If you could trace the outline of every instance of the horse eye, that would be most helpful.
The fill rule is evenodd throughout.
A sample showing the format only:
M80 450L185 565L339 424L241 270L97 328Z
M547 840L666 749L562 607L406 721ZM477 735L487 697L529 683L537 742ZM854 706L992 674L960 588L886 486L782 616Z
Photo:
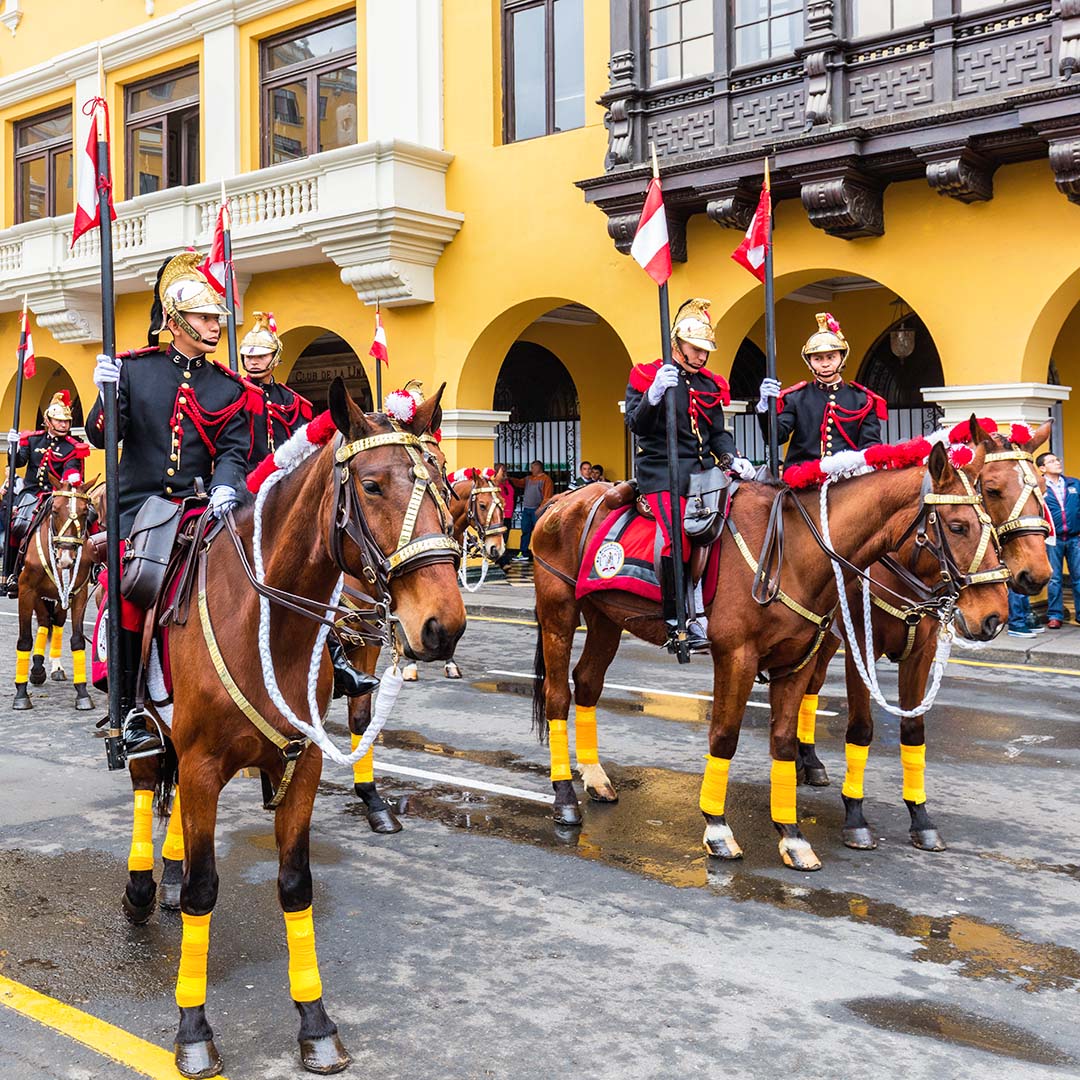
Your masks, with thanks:
M362 486L365 492L374 496L382 495L381 489L377 482L370 480L362 480Z
M1002 497L1003 493L1001 489L987 488L985 494L990 497L997 498Z
M959 522L951 522L948 527L951 532L957 534L965 534L969 531L967 525Z

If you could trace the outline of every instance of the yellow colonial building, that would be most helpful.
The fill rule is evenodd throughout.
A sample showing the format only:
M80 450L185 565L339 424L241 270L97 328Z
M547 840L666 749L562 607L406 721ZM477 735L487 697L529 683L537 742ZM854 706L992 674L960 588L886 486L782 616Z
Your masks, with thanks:
M763 371L763 288L731 259L757 196L766 152L773 159L780 374L787 383L804 377L798 350L820 309L835 313L853 346L847 374L883 392L895 412L890 433L900 437L976 411L1004 422L1058 415L1067 469L1080 469L1080 421L1068 392L1080 366L1080 24L1076 0L753 0L151 0L5 1L0 18L0 356L6 360L1 416L12 417L19 310L27 295L39 366L24 395L22 427L31 427L57 388L74 390L77 423L95 398L90 375L102 335L96 234L71 244L74 174L89 132L82 105L97 94L99 49L112 121L118 347L145 344L153 279L164 257L189 245L208 248L223 180L231 201L241 313L273 310L287 349L278 375L318 403L337 373L362 397L376 384L369 348L378 300L391 349L383 391L419 378L428 392L445 381L443 442L452 466L541 460L562 484L583 456L622 478L630 457L619 407L631 363L659 355L655 287L626 254L647 181L650 143L659 153L674 249L673 298L711 297L719 347L714 364L742 402L754 396ZM751 416L733 420L743 449L760 458L760 436Z

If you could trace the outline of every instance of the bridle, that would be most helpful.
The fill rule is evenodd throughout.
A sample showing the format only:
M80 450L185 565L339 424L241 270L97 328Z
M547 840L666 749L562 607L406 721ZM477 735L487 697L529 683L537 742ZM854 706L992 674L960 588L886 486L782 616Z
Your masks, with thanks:
M87 516L91 505L89 495L70 487L54 489L51 496L53 501L48 519L48 552L43 548L40 528L34 533L39 560L46 575L57 590L59 605L65 609L69 607L73 595L79 591L89 582L89 577L77 588L86 536L83 523L78 515L78 500L85 500ZM68 517L57 530L53 523L58 511L56 499L68 499ZM62 569L57 566L57 554L66 549L75 551L75 562L70 568Z
M1005 521L994 528L999 549L1016 538L1027 535L1049 536L1050 528L1045 516L1025 516L1022 512L1027 503L1029 497L1034 497L1037 506L1045 515L1046 509L1043 491L1034 466L1034 456L1030 452L1012 447L1006 442L1006 450L986 453L985 463L1000 461L1016 461L1021 475L1022 489Z
M498 488L490 479L473 479L474 486L466 502L466 515L465 538L467 546L471 551L478 547L482 556L487 538L506 534L507 529L503 521L502 509L504 505L501 493ZM491 495L486 514L482 514L479 499L483 495Z

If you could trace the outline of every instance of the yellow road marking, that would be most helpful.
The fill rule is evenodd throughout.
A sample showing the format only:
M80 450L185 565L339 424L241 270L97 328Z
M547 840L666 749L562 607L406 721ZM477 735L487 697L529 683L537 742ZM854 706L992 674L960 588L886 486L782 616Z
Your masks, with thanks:
M98 1054L153 1080L175 1080L178 1076L172 1052L144 1040L107 1022L0 975L0 1004L64 1035L90 1048Z

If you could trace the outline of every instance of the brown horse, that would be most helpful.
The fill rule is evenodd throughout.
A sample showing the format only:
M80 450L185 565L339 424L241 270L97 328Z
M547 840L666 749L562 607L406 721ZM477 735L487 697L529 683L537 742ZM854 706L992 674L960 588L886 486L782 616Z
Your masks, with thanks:
M332 672L323 642L326 627L306 612L330 614L342 575L349 575L389 602L395 636L408 656L432 661L450 655L466 621L455 579L457 553L436 487L439 471L418 437L438 418L441 391L418 406L414 420L395 429L383 416L363 414L338 378L329 389L330 414L338 436L265 485L254 508L235 515L236 542L220 535L207 552L199 574L198 601L185 624L173 626L169 645L172 671L198 673L175 681L168 733L177 761L184 858L180 905L184 925L176 998L181 1011L174 1056L183 1076L214 1076L223 1068L204 1012L209 925L218 887L214 842L218 797L228 780L244 768L259 768L276 792L275 830L279 853L278 896L285 916L291 994L300 1016L301 1062L308 1070L326 1074L344 1069L350 1060L324 1007L314 942L309 844L310 819L322 764L322 751L302 736L288 715L323 714L330 700ZM167 803L171 779L161 757L131 762L137 819L124 906L130 916L145 922L155 904L149 812L152 787L157 787L160 805ZM258 565L253 539L260 520L265 573L259 593L250 586L245 563ZM268 593L274 597L268 621L259 612Z
M724 817L729 766L736 750L744 710L757 674L769 672L771 711L771 813L784 863L799 870L817 870L821 864L796 824L796 711L814 667L809 661L825 636L838 598L833 568L802 515L821 530L818 490L781 494L775 486L747 483L735 495L729 522L734 542L724 539L718 559L724 602L711 605L708 628L714 667L714 690L707 765L699 803L706 820L705 845L711 855L737 859L742 853ZM583 820L571 778L567 729L570 651L580 611L588 628L583 651L573 673L578 761L590 797L609 802L616 796L597 759L595 712L605 673L617 651L622 628L658 646L666 641L666 629L658 606L625 593L598 592L576 600L575 589L583 532L596 496L595 486L556 497L540 520L534 539L538 633L533 719L541 737L549 735L556 822L576 826ZM912 521L934 512L949 535L953 554L961 565L971 561L978 548L977 506L967 504L966 489L977 475L985 452L980 446L971 465L956 471L939 445L931 452L927 468L911 467L862 475L828 486L829 516L836 551L857 568L867 567L898 545ZM761 549L773 503L783 498L785 576L778 569L769 583L778 600L765 606L752 600L751 589L757 566L750 551ZM1003 589L967 591L958 602L964 613L963 631L973 638L991 637L1002 619L1006 601ZM927 495L964 498L961 503L927 506ZM980 565L993 565L987 552Z
M17 651L14 710L28 710L33 707L26 684L42 685L46 680L44 661L47 641L51 638L50 653L55 662L59 659L63 624L71 612L71 643L76 710L87 711L94 707L86 686L86 646L83 627L93 563L93 555L88 535L92 485L79 482L56 489L46 500L40 512L41 520L28 538L25 560L19 579L19 633ZM62 667L54 666L53 678L63 679ZM32 629L32 619L36 616L38 627L36 639Z
M1042 513L1039 480L1033 465L1033 452L1049 438L1052 423L1048 421L1025 444L1015 446L1001 435L991 436L980 428L974 435L987 452L977 483L1014 591L1028 595L1039 593L1051 576L1044 540L1048 529ZM939 620L921 612L909 585L881 563L872 567L874 607L872 612L874 657L888 656L899 664L899 703L904 710L912 710L924 697L941 627ZM864 771L873 732L870 694L855 668L849 646L845 663L848 707L846 742L847 769L841 796L845 807L844 844L862 850L876 848L874 833L864 817ZM924 715L901 717L900 732L905 781L903 795L911 817L910 838L915 848L941 852L946 846L927 812L925 788L920 775L925 753ZM840 644L832 635L823 646L800 709L798 734L799 770L813 786L828 786L829 778L815 751L814 718L829 662ZM897 562L911 567L925 584L932 585L941 569L924 546L916 548L914 536L899 550ZM849 589L850 603L862 602L858 584ZM912 598L908 605L898 600L896 594ZM978 589L993 589L994 585L974 585Z
M455 480L456 473L450 476L448 505L453 521L453 535L466 551L473 546L479 548L484 559L495 561L505 552L504 501L497 487L479 469L460 470L471 474ZM370 830L380 834L393 834L402 830L401 823L378 791L374 781L373 749L354 765L354 791L364 803ZM371 719L371 698L349 698L349 725L354 745L358 744ZM349 652L350 661L360 670L374 674L380 652L379 646L359 644ZM461 678L461 672L453 658L445 661L444 672L448 678ZM411 663L403 667L403 677L408 681L415 681L418 675L417 664Z

